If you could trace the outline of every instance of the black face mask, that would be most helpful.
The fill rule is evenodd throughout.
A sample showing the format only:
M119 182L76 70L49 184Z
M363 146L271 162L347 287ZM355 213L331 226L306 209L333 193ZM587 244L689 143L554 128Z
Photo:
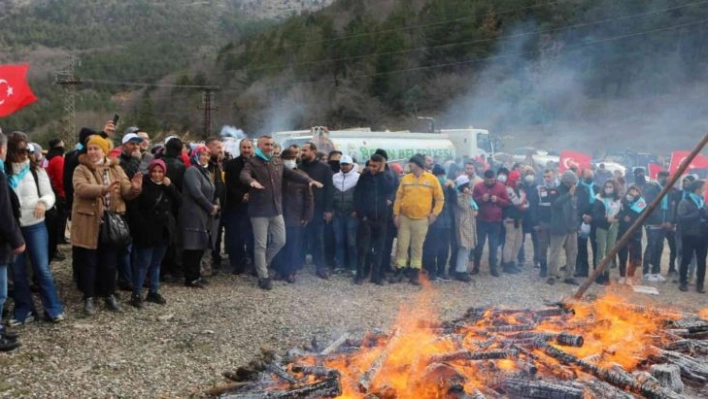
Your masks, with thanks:
M586 184L592 184L594 181L594 179L592 178L585 178L584 180Z
M331 160L332 161L328 161L328 163L331 169L334 173L338 173L340 170L340 163L339 161Z
M635 183L639 184L643 184L646 183L646 179L645 175L639 175L635 176Z

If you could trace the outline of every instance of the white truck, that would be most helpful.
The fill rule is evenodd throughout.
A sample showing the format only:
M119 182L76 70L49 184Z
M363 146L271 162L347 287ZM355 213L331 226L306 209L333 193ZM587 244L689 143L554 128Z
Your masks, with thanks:
M353 157L358 163L364 163L379 148L386 150L389 156L389 162L405 161L417 153L438 157L442 160L467 157L472 158L482 157L487 158L492 152L492 147L488 131L483 129L445 129L435 133L418 133L406 131L391 132L387 131L373 131L369 128L359 128L343 130L330 131L323 127L314 127L309 130L279 132L273 133L274 140L285 148L293 144L301 145L311 141L315 143L321 151L326 152L335 149Z

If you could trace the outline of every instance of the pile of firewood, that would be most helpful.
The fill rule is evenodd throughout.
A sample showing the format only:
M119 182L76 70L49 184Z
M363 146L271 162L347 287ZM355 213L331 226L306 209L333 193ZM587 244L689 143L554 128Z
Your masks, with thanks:
M607 361L615 352L622 351L621 344L604 346L602 351L582 358L571 353L573 348L581 348L595 338L591 331L614 328L612 318L586 317L580 319L574 314L574 303L555 303L541 310L516 309L470 308L462 318L442 323L418 322L416 328L428 331L439 339L449 341L456 351L423 356L413 365L396 365L396 374L409 373L407 392L399 392L385 381L391 365L390 358L407 331L397 326L389 333L375 332L358 339L344 335L327 347L319 348L315 342L302 349L292 349L282 356L273 351L264 350L259 358L224 375L230 382L212 389L209 394L227 399L306 398L333 398L341 396L371 399L417 398L570 398L673 398L700 397L708 392L708 321L695 316L653 308L618 303L616 310L659 321L660 327L643 341L648 356L638 361L632 371ZM376 349L377 356L362 370L350 361L355 355Z

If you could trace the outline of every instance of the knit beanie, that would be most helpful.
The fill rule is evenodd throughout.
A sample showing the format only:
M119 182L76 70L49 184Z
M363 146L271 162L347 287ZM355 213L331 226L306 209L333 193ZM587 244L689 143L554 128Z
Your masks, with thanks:
M374 153L379 155L383 157L384 159L388 160L388 155L386 150L382 149L378 148L380 149L376 149Z
M104 156L109 154L111 147L110 142L107 140L98 135L92 135L94 136L90 136L90 138L86 144L86 148L87 147L91 145L95 145L99 147L103 151L104 155Z
M415 154L414 156L410 158L409 162L414 164L421 168L421 169L425 169L425 158L420 154Z

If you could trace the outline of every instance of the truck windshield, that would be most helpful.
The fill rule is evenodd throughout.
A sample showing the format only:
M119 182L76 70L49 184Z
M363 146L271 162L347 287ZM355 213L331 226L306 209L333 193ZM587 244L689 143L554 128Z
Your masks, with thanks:
M491 141L490 140L489 134L479 133L477 133L477 146L479 150L483 151L488 154L492 153Z

